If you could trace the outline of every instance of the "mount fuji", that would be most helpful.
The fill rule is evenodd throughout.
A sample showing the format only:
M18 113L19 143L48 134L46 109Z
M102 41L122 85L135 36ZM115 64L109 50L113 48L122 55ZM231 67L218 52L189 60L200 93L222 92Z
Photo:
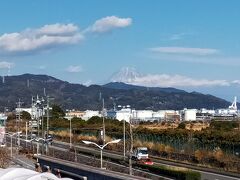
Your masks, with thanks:
M136 69L132 67L122 67L120 71L112 75L112 77L110 79L111 82L120 82L130 84L134 83L138 78L142 77L142 75L136 71Z

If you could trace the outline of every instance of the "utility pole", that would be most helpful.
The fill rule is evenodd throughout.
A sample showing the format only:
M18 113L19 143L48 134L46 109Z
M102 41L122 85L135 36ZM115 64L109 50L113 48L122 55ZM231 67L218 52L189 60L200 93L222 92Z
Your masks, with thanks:
M47 96L47 137L49 134L49 96Z
M32 95L32 99L31 110L31 126L29 123L31 130L30 135L31 133L31 137L32 139L33 129L33 121L34 117L33 114L34 102L34 98Z
M70 120L70 136L69 134L70 138L70 150L72 147L72 129L71 118Z
M44 87L43 92L44 90L44 95L46 98L46 89Z
M29 148L27 147L28 133L28 122L26 122L25 132L26 130L25 134L26 133L25 135L26 143L26 148Z
M130 175L134 174L132 172L132 160L133 146L133 135L131 121L131 116L129 121L130 133L130 151L129 166L129 175Z
M44 106L42 109L42 115L41 119L42 127L42 138L46 138L44 136L44 122L43 124L44 120L43 112L44 110Z
M45 134L44 131L44 99L42 96L40 107L42 108L40 108L42 112L41 113L41 121L42 129L41 127L42 131L42 139L45 139L44 134ZM44 141L42 141L42 154L44 154Z
M38 106L37 109L37 129L38 133L37 131L38 135L38 138L41 138L39 137L40 135L40 131L39 133L40 129L39 124L40 124L40 120L39 113L40 115L39 108Z
M4 107L4 115L7 116L8 108L6 107ZM4 126L6 130L6 119L4 117Z
M126 144L125 146L126 142L125 144L126 140L125 139L126 135L124 134L126 134L125 129L125 120L123 120L123 139L124 151L124 155L123 153L124 157L124 161L125 160L126 154L126 149L125 151L126 148Z
M19 128L20 129L21 113L21 104L24 103L20 101L20 98L19 101L17 103L16 120L16 124L17 128L16 131L19 132L20 132ZM18 134L18 140L17 143L19 147L20 144L20 135L18 132L17 136Z
M103 146L105 143L105 119L104 115L105 117L104 112L104 97L102 102L103 104L102 112L103 120Z
M37 93L35 104L34 104L36 109L36 113L37 127L37 138L40 138L40 126L39 128L40 122L40 109L39 111L40 107L39 108L40 104L40 101Z
M41 118L42 132L42 138L44 139L45 138L44 135L44 99L42 96L41 103L41 112L42 110L41 114Z
M49 100L54 98L50 98L47 94L46 98L47 100L47 107L46 105L47 111L46 113L48 114L46 114L47 118L46 132L46 136L48 139L49 133L49 113L50 105L49 107L50 102L51 101ZM46 154L48 154L48 143L46 146ZM46 96L45 87L44 89L44 93Z

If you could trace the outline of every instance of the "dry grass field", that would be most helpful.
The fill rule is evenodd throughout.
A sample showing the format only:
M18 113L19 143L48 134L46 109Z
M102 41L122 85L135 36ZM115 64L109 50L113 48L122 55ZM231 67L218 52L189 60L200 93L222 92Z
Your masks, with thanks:
M180 123L176 123L172 122L173 123L159 123L149 124L139 125L142 126L148 129L155 130L160 130L171 129L178 128L179 124ZM209 127L209 123L201 123L197 122L193 123L188 122L190 123L186 123L186 127L185 128L189 130L191 129L195 131L201 131L201 130L206 128Z

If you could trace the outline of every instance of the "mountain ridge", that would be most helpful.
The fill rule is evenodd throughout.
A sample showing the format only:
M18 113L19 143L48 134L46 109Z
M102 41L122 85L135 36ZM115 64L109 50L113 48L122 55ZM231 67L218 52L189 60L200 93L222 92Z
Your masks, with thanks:
M163 87L165 88L159 87L150 87L135 85L130 84L122 82L112 82L108 83L102 86L104 87L116 89L121 89L125 90L136 89L145 90L143 89L148 90L156 91L173 92L186 92L186 91L175 88L169 87Z
M185 91L173 88L152 88L141 86L130 85L124 83L120 84L122 88L117 87L118 83L110 83L103 85L90 85L89 87L79 84L74 84L46 75L22 74L24 75L12 76L5 76L5 83L0 82L0 112L6 107L13 109L16 107L16 102L20 99L24 102L23 107L30 107L32 96L43 96L44 88L47 95L54 98L53 103L59 104L65 109L74 109L85 110L89 109L94 110L100 110L102 107L102 103L100 99L100 92L103 99L104 97L106 108L110 109L113 108L113 103L120 105L131 105L132 108L137 109L150 109L154 110L167 109L172 109L177 110L185 108L194 108L198 109L203 108L227 108L230 104L228 101L209 95L194 92L190 93Z

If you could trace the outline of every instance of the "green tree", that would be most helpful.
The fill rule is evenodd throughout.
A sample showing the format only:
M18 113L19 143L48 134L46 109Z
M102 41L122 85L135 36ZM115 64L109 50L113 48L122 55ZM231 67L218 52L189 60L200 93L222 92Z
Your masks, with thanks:
M16 114L14 113L10 113L9 115L8 113L7 121L11 121L16 119Z
M31 120L31 116L30 113L29 113L25 111L23 111L22 113L21 111L21 116L23 120Z
M183 122L181 122L178 126L179 129L185 129L186 128L186 124Z
M65 112L63 111L59 105L54 104L52 107L52 109L51 114L53 119L63 118L65 116Z
M221 121L213 120L215 121L211 121L210 126L210 128L216 130L229 131L233 130L233 129L238 127L238 122L236 121Z
M71 119L72 125L72 127L73 129L80 128L84 127L86 125L86 121L81 119L82 118L74 117Z
M95 116L91 117L87 122L87 124L102 124L103 121L101 117Z

